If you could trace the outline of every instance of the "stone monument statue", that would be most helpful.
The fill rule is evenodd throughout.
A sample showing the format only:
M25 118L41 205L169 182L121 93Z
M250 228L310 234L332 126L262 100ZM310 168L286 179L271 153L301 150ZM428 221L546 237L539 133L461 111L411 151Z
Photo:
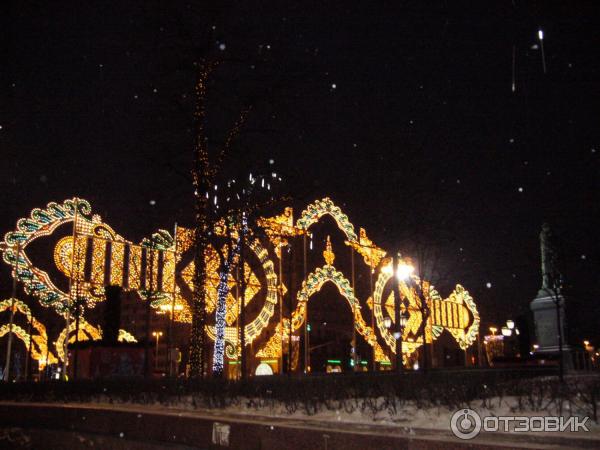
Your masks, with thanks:
M561 277L558 267L558 250L555 239L549 224L543 223L540 235L541 260L542 278L542 290L546 290L559 289L560 285Z
M536 297L530 304L534 319L536 343L539 347L536 352L546 354L560 354L559 347L562 347L563 353L571 351L566 344L565 309L565 300L562 290L562 276L559 269L560 262L559 249L556 238L548 224L544 222L540 235L541 264L542 276L542 285ZM563 357L565 363L571 359Z

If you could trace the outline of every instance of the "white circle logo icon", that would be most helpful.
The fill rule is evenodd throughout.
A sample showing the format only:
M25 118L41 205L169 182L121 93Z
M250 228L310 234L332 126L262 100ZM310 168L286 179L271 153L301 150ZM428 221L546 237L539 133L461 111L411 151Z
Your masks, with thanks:
M482 421L479 415L474 411L470 409L461 409L454 413L451 419L451 429L454 435L460 439L467 440L474 438L480 433L482 425Z

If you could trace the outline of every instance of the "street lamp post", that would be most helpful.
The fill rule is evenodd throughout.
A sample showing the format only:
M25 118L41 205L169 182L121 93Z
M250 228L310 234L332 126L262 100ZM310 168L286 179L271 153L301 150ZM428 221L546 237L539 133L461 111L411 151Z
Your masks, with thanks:
M395 308L396 330L394 337L396 344L396 372L401 373L403 369L402 341L403 331L408 317L401 311L401 298L399 286L401 281L405 281L410 278L410 276L414 270L412 266L402 261L399 255L393 260L393 275L395 279L393 283L393 288L395 300L394 304Z
M161 331L153 331L151 336L155 337L156 341L155 352L155 362L154 366L156 372L158 368L158 358L159 344L159 340L161 336L162 338L163 332Z

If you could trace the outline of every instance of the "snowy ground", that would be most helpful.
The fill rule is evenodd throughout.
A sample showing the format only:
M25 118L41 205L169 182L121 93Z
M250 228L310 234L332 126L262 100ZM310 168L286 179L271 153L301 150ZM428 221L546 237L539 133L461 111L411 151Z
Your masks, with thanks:
M275 401L266 403L258 399L241 398L229 406L222 408L207 408L194 405L194 399L190 396L181 398L178 402L167 405L158 403L145 406L154 411L160 410L174 412L192 412L216 415L236 416L242 418L301 420L326 424L333 427L335 423L347 425L351 424L392 426L409 434L421 434L426 430L447 432L450 428L450 420L456 409L451 410L442 406L422 408L411 402L397 400L395 405L388 405L383 397L375 399L359 399L345 402L344 406L329 405L331 409L323 408L311 415L299 409L291 414L285 404ZM480 417L497 416L521 416L534 417L555 416L583 418L591 414L583 402L565 402L561 405L552 400L538 401L533 406L525 404L522 398L512 397L494 397L484 401L478 399L467 406L478 413ZM589 431L576 433L578 438L600 439L600 424L595 423L591 417L585 423ZM141 406L127 403L120 406L129 407ZM100 404L110 406L102 399L98 399ZM110 407L116 407L115 403L111 403ZM548 433L554 435L559 433Z

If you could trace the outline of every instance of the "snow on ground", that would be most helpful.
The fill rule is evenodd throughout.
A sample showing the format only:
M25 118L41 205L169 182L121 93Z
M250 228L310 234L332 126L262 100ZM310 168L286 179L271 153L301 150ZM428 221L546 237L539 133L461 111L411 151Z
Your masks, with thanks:
M300 407L291 414L284 403L277 401L266 402L256 398L240 398L231 405L223 408L211 408L194 405L193 396L188 396L167 405L155 403L150 406L153 411L164 410L219 414L247 417L274 418L308 420L316 422L396 426L410 433L414 430L449 430L451 417L457 410L441 406L419 407L413 402L396 400L395 405L386 404L386 400L382 397L375 399L357 399L336 405L333 401L329 409L321 405L317 412L309 414ZM535 405L526 405L523 398L515 397L495 397L484 400L474 400L468 407L478 413L480 417L497 416L512 417L516 416L537 417L553 416L591 418L585 422L591 433L584 433L590 437L600 438L600 424L593 422L589 408L584 402L563 402L562 406L553 400L536 401ZM106 403L101 398L98 403ZM136 406L128 402L127 406Z

